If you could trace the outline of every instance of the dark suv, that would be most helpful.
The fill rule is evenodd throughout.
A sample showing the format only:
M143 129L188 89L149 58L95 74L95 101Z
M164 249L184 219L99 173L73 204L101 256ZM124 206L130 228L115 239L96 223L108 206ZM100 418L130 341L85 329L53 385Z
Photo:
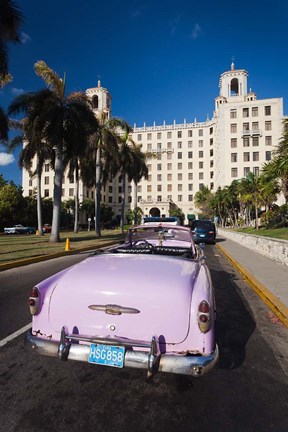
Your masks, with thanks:
M191 227L193 239L196 243L215 243L216 235L216 228L214 223L209 220L194 220L192 223Z

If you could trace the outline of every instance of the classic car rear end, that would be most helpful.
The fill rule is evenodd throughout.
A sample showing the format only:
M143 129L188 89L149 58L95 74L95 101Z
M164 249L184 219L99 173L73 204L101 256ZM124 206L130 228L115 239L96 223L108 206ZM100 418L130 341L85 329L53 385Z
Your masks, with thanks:
M155 227L155 242L149 233L138 227L138 231L131 232L131 239L141 235L149 238L149 245L146 239L129 240L123 245L94 255L79 264L51 277L32 289L29 301L30 311L33 316L32 329L27 335L25 344L42 355L58 356L63 360L71 359L100 365L146 369L149 377L160 371L198 376L209 371L217 363L218 355L214 332L215 308L213 289L209 272L201 256L196 256L193 243L170 239L172 235L165 237L167 231L159 239L159 227Z

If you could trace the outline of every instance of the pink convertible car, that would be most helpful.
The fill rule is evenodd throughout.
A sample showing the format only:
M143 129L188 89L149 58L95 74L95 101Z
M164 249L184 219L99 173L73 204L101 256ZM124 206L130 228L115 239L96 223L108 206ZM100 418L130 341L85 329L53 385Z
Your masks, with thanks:
M149 378L159 371L198 377L206 373L214 367L218 359L218 350L215 340L215 306L214 293L210 275L201 249L194 245L190 229L178 226L155 224L135 227L128 230L124 243L108 249L100 250L82 262L50 277L37 285L31 291L29 305L32 316L32 329L27 334L25 344L37 354L57 357L63 360L77 360L95 365L145 369Z

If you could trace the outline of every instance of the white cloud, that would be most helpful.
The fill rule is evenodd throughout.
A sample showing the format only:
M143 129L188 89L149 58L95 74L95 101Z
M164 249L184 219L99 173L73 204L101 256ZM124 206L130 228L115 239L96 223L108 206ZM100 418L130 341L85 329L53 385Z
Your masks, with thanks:
M31 39L29 35L23 32L22 32L20 36L21 43L24 44L25 44L31 41Z
M25 92L24 91L23 89L20 89L12 87L11 92L13 95L19 95Z
M5 166L10 164L16 161L13 155L8 153L0 152L0 166Z
M193 31L192 29L191 35L192 39L197 39L202 33L203 35L203 33L202 29L198 23L197 22L194 26Z

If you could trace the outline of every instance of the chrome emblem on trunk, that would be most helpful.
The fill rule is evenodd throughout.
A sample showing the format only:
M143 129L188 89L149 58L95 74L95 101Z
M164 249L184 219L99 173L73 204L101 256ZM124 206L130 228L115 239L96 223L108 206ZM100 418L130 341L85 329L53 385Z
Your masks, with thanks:
M109 304L105 305L89 305L88 308L92 310L102 311L106 313L106 314L115 315L121 315L122 313L131 314L136 314L141 312L137 309L128 307L124 307L119 305L112 304Z

